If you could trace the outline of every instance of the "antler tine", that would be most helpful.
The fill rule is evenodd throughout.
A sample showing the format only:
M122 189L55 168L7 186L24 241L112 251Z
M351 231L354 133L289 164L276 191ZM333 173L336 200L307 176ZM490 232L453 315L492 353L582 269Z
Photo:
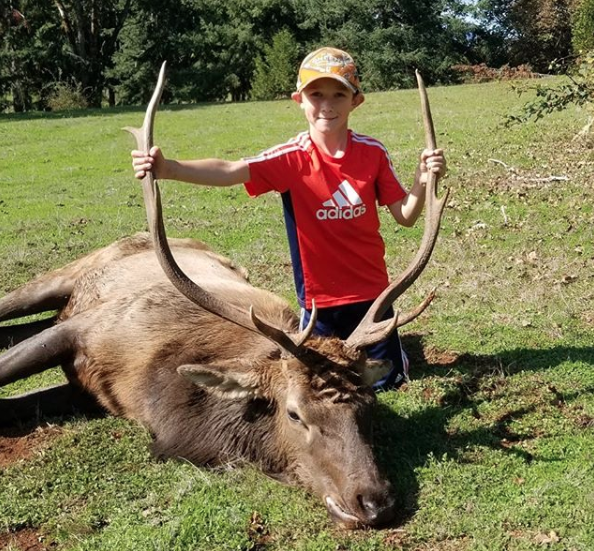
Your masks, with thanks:
M262 321L253 313L252 309L248 312L219 299L198 285L185 274L175 260L168 243L163 220L160 190L157 181L151 172L147 172L142 181L144 199L149 227L153 239L155 251L163 270L174 286L191 301L214 314L249 330L263 335L291 354L297 354L304 341L299 334L296 343L292 337L282 330ZM164 77L166 62L161 67L157 84L147 108L142 128L124 128L136 137L137 148L148 154L153 144L153 125L156 112L164 86Z
M310 338L316 325L318 312L316 304L314 299L312 299L312 308L309 321L307 326L295 337L295 344L300 347Z
M298 358L305 349L303 346L306 341L312 335L317 319L317 308L312 300L312 310L310 319L306 328L295 336L290 336L285 332L269 324L258 317L254 312L252 306L250 309L250 314L252 322L258 331L281 346L286 351Z
M417 81L421 104L421 109L424 127L426 147L432 150L436 149L436 139L433 121L426 89L421 75L419 71L415 69L415 74Z
M429 171L426 187L425 224L423 238L416 255L401 275L384 290L374 302L360 324L346 341L347 345L357 348L362 348L378 342L386 338L396 326L379 321L393 302L409 288L423 271L430 258L438 236L442 214L446 203L449 189L440 200L437 196L437 176ZM431 149L436 149L435 133L428 99L423 80L420 73L416 71L418 86L421 99L421 108L425 131L426 148ZM430 295L419 307L406 317L406 321L397 325L399 326L411 321L425 309L434 297Z
M405 314L399 316L397 327L401 327L411 322L419 316L432 302L436 295L436 288L433 288L429 295L416 307L410 311Z
M153 144L153 136L154 120L164 87L165 77L166 61L163 62L159 72L157 83L146 110L143 124L140 128L130 127L123 128L135 137L138 149L148 155ZM155 212L155 195L159 193L158 185L155 190L156 183L151 172L147 172L142 182L144 201L148 222L150 228L154 224ZM155 233L151 232L155 246L157 245Z

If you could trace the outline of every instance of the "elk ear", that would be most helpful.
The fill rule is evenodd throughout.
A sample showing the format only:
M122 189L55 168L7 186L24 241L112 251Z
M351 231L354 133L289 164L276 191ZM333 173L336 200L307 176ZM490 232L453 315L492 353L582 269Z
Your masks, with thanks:
M365 385L371 386L385 377L391 370L393 366L392 362L388 360L367 359L363 366L359 371L362 380Z
M177 367L177 370L179 374L187 378L195 384L202 387L212 390L220 396L227 399L248 399L262 397L257 378L254 374L233 370L225 366L215 365L188 364Z

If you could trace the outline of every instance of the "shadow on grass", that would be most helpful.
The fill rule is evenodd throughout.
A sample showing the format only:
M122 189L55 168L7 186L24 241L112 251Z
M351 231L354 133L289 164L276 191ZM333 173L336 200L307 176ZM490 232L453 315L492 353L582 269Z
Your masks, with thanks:
M544 349L517 349L489 355L427 353L423 348L420 335L402 336L403 345L411 359L413 379L419 380L431 376L439 376L446 382L436 401L435 396L427 396L427 406L406 418L399 416L390 406L380 403L375 414L376 459L394 486L400 513L395 525L401 525L411 518L417 510L419 487L416 470L426 465L431 457L448 457L460 460L469 447L491 448L515 455L528 464L535 459L530 452L515 445L534 436L515 432L511 423L542 408L551 407L564 411L579 427L594 427L594 418L577 414L567 405L580 395L594 392L594 388L580 388L577 392L561 394L553 385L543 385L535 402L507 408L493 421L486 422L484 426L467 432L452 434L448 432L449 420L467 411L476 419L480 419L479 406L485 399L485 392L501 392L507 376L522 372L531 373L545 371L570 360L594 367L594 347L580 347L561 346Z
M129 113L139 113L144 114L146 110L146 105L139 106L123 106L104 108L101 109L97 108L77 109L56 111L32 111L24 113L0 113L0 122L9 121L26 121L43 119L47 120L85 118L100 117L107 118ZM204 103L184 104L163 104L159 106L159 111L165 112L169 111L192 110L198 110L206 108L213 105L225 105L225 103L209 102ZM143 121L141 117L139 124Z
M94 418L104 416L105 412L91 396L75 388L71 384L65 383L11 397L0 399L0 437L9 432L13 436L24 436L50 420L55 424L74 418Z

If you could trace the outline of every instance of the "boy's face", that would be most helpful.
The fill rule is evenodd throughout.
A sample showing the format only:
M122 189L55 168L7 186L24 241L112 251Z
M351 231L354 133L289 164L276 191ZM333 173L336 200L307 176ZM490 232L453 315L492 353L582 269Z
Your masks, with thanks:
M363 102L363 94L355 94L340 82L332 78L322 78L312 82L301 92L295 92L292 96L293 100L300 104L310 125L310 128L325 134L344 129L348 127L348 117L355 108Z

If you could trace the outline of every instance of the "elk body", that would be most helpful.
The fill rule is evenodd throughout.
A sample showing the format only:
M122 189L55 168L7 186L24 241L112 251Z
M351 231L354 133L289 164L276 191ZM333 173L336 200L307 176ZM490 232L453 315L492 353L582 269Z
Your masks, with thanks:
M256 464L266 473L284 482L302 485L322 498L332 518L346 527L377 526L391 520L396 513L390 485L376 466L371 445L371 412L376 399L370 385L386 373L388 364L367 359L364 349L422 311L432 297L407 316L379 322L389 305L418 277L427 262L436 239L445 198L436 200L434 177L429 181L426 227L419 253L402 275L378 298L367 317L346 341L312 335L316 315L305 330L299 333L297 317L284 299L249 284L245 272L198 241L165 238L158 186L149 173L142 182L152 238L143 233L117 242L27 284L0 299L0 321L57 309L56 318L18 325L0 326L0 347L8 348L0 357L0 386L60 364L72 388L92 397L108 412L138 421L152 433L154 451L160 456L181 457L203 466L247 460ZM150 149L154 114L163 84L163 70L142 129L134 130L140 149ZM14 409L15 398L0 400L0 417Z

